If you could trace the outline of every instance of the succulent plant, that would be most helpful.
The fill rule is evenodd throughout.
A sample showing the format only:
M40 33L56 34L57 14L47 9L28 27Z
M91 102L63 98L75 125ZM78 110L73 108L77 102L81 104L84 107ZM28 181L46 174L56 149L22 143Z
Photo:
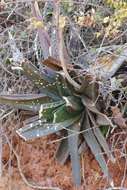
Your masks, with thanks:
M106 115L102 113L103 109L103 102L100 94L99 93L99 82L94 80L92 76L87 74L83 75L79 75L79 70L74 68L72 65L68 65L68 69L71 77L74 77L77 82L81 85L81 88L79 89L74 88L65 77L59 62L50 57L43 62L46 68L42 71L38 70L36 66L29 61L25 60L21 65L23 73L32 81L39 90L38 94L7 95L3 94L0 95L0 104L6 104L14 107L19 109L30 110L35 112L35 116L26 120L23 122L24 126L16 131L25 141L29 140L58 132L65 135L63 139L62 137L56 155L57 160L61 163L64 164L70 154L72 166L72 172L76 186L81 184L81 172L80 159L81 147L84 142L85 141L88 146L98 162L105 176L109 177L109 172L107 166L103 153L104 152L110 160L114 160L113 156L103 135L100 130L99 126L104 125L112 125L111 121L110 121Z

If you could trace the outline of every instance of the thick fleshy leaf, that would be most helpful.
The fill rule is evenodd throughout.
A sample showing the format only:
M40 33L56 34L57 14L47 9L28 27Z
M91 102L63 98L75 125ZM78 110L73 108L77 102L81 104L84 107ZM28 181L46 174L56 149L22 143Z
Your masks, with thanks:
M56 82L57 89L59 93L59 95L63 98L65 95L66 97L72 95L72 89L70 87L68 82L65 77L63 72L61 71L59 71L58 73L57 71L58 77L57 81L59 82Z
M65 129L69 126L76 122L80 117L79 115L76 117L74 117L59 123L53 123L55 124L49 123L44 123L39 120L39 122L31 124L29 124L24 127L17 130L17 132L19 135L20 136L25 140L29 140L39 137L41 137L55 133L63 129Z
M54 114L54 118L53 123L56 123L63 122L69 119L78 116L76 115L80 115L80 112L78 111L69 110L66 105L64 105L62 106L55 111Z
M55 156L58 162L63 165L66 161L69 155L69 153L68 140L66 136L63 136L66 138L61 137L62 139L60 143L56 152L56 155ZM78 150L79 154L80 154L85 151L86 151L88 147L87 146L85 140L82 144L81 141L81 140L79 137L79 149Z
M39 121L39 116L37 115L35 116L34 116L25 120L24 122L23 120L24 125L26 125L37 121L38 119Z
M60 143L55 156L58 162L63 165L66 161L69 155L68 140L67 138L63 139L62 140Z
M56 108L66 103L65 102L64 100L59 100L61 101L55 101L50 103L46 103L41 105L41 109L44 110L51 108Z
M52 122L54 117L54 113L56 109L57 108L52 107L54 108L49 108L44 110L40 113L40 117L44 118L48 121L47 122L51 123Z
M96 122L99 126L109 126L109 120L108 122L107 118L105 118L105 117L101 115L97 115Z
M93 101L95 101L96 100L98 96L98 92L99 86L97 82L96 81L94 82L93 76L89 75L86 75L82 82L81 87L78 91L79 93L83 94L89 98Z
M115 160L110 150L105 138L104 137L101 132L97 125L95 120L92 114L88 111L88 114L92 123L94 127L93 130L96 137L101 146L105 152L106 155L107 153L108 158L112 161L114 162Z
M71 130L68 130L68 142L69 150L71 161L72 168L72 172L75 184L78 185L82 184L81 183L81 173L80 158L78 149L79 143L79 134L76 132L79 132L80 128L81 127L77 124L73 125L68 128Z
M21 65L25 74L26 74L26 76L30 78L34 83L40 87L44 88L43 87L44 84L45 86L52 82L55 82L55 79L48 76L48 78L45 73L40 72L36 66L32 64L29 60L24 60L26 61L22 62L22 65Z
M100 146L90 126L89 119L87 115L86 118L83 124L82 128L83 130L87 129L85 130L87 131L83 132L83 136L84 136L86 142L91 150L91 151L95 157L99 164L105 176L109 176L109 174L106 162L105 161L103 154L102 156L102 151Z
M21 109L34 111L36 111L34 112L39 111L41 104L43 104L43 103L51 101L51 100L47 95L43 94L19 94L9 95L1 94L0 97L0 104L4 104L8 105Z
M98 115L99 115L104 118L105 121L106 119L107 123L110 123L108 124L114 128L114 126L109 118L104 114L99 111L96 107L95 103L90 100L90 99L85 96L82 96L82 101L85 107L92 112Z
M46 76L46 75L43 71L43 73L38 70L30 61L27 60L22 63L23 72L35 85L36 86L40 89L39 90L56 100L60 99L57 94L57 89L55 85L52 84L55 84L56 79L50 78L52 77Z
M65 101L66 102L66 106L68 106L72 108L73 110L78 111L82 111L83 109L83 105L80 99L78 98L80 97L69 96L67 97L63 97L63 98Z
M48 122L52 122L53 121L54 113L58 107L63 105L65 102L64 100L59 100L61 101L58 101L50 103L42 104L40 108L39 115L41 118L45 118L47 121Z
M89 148L88 147L85 141L84 141L80 144L79 148L78 152L79 150L79 154L81 154L83 152L87 152L85 151Z

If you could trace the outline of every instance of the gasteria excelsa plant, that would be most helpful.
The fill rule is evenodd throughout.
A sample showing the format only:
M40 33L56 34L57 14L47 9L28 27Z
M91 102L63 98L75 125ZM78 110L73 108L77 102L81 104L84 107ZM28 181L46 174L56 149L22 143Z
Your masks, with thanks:
M24 126L16 131L25 141L59 132L64 135L59 146L56 155L56 157L63 165L70 154L72 166L72 170L74 181L77 185L81 185L81 177L80 158L81 148L85 141L94 155L104 173L108 178L109 174L106 162L102 153L102 149L110 160L114 161L113 157L106 141L99 128L100 125L112 125L111 121L109 120L107 116L100 111L102 108L102 103L98 97L99 89L99 82L93 82L93 77L87 74L84 76L77 77L78 70L73 68L71 65L67 65L69 72L71 77L75 77L78 83L81 87L77 89L71 85L65 77L64 73L61 68L58 61L50 57L43 62L48 70L48 72L41 72L29 61L24 61L21 66L24 74L39 88L40 93L38 94L9 95L1 94L0 97L0 103L10 105L16 108L27 110L30 110L36 113L34 117L31 118L24 121ZM51 73L49 77L49 67Z

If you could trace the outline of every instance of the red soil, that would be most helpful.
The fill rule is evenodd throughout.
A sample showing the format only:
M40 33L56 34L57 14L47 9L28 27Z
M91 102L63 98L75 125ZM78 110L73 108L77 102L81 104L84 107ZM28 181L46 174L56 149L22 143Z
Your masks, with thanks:
M72 180L70 161L69 161L63 166L56 162L54 156L58 143L48 143L56 139L56 135L48 137L41 138L29 143L25 142L17 137L14 138L13 145L19 156L21 160L22 171L26 178L30 181L34 182L43 186L49 186L58 187L62 190L100 190L105 189L109 185L107 181L101 176L103 176L97 162L92 155L88 149L84 155L83 153L81 161L82 165L82 174L83 178L81 187L77 188L73 185L73 178ZM9 147L6 143L3 148L3 162L6 167L5 167L3 176L0 180L0 190L33 190L24 184L21 177L20 177L16 158L12 152L11 158L11 162L10 166L11 176L9 172L8 167L9 166L8 161L10 157L10 151ZM124 158L117 158L116 164L109 163L110 172L113 177L114 182L115 186L120 186L122 179L124 171L125 166L125 162ZM124 183L124 187L127 187L127 176ZM114 156L118 157L119 155L118 153Z

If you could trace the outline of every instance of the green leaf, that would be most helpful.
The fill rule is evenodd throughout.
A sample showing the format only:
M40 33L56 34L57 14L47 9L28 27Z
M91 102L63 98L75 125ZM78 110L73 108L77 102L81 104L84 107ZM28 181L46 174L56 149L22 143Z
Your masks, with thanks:
M23 124L26 125L37 121L38 119L39 121L39 116L37 115L35 116L34 116L25 120L24 122L23 120Z
M99 127L101 132L102 133L105 138L107 134L109 129L109 126L106 126L104 125Z
M63 165L66 161L69 155L68 140L67 138L63 139L62 140L60 143L55 156L58 162Z
M100 130L97 125L95 120L92 114L88 111L88 114L92 123L94 127L93 130L96 137L101 146L107 155L109 159L113 162L115 161L115 160L112 154L106 141Z
M54 113L56 109L65 103L65 101L63 100L59 100L61 101L58 101L50 103L42 104L39 112L39 116L43 118L44 118L49 122L53 121Z
M79 97L71 96L66 96L68 97L63 97L63 98L66 102L66 106L68 106L72 108L73 110L78 111L82 111L83 109L83 105L80 98Z
M1 94L0 97L0 104L4 104L8 105L21 109L34 111L36 111L34 112L39 111L41 104L43 104L43 103L51 101L51 100L47 95L43 94L19 94L9 95Z
M54 113L54 118L53 123L65 122L63 121L67 120L69 120L67 119L73 118L80 114L80 112L78 111L74 111L70 110L69 112L69 109L65 106L67 105L62 105L64 106L59 106L61 107L57 109Z
M43 73L38 70L30 61L26 61L22 63L23 72L35 85L36 86L42 91L44 92L42 93L46 93L49 96L56 100L61 99L58 97L57 90L57 89L55 85L52 84L55 83L56 80L48 76L43 72Z
M41 137L55 133L63 129L65 129L69 126L76 122L80 117L79 115L75 117L74 117L59 123L52 123L54 124L48 123L44 123L40 121L36 123L31 124L33 123L27 125L24 127L17 130L17 132L19 135L20 136L25 140L32 140L30 139Z
M79 93L83 94L93 101L97 101L96 100L98 96L98 91L99 87L97 82L93 82L93 78L90 76L86 76L85 79L83 79L81 86L82 87L78 90L79 92Z
M114 126L109 118L104 114L99 111L96 107L95 103L93 102L88 98L86 96L82 96L82 102L87 109L92 112L96 114L102 116L100 117L104 117L102 118L107 121L108 124L114 128Z
M70 96L72 93L70 87L69 88L68 83L66 79L61 71L60 71L58 72L57 73L58 77L57 81L59 82L56 82L56 86L60 96L63 98L65 96Z
M90 126L88 115L87 115L82 127L83 130L87 129L85 130L87 131L83 132L83 137L84 135L85 140L92 152L99 164L105 176L108 176L109 174L106 162L105 161L103 154L102 156L102 151L100 146L96 138L95 137L93 132Z
M101 115L97 115L96 122L99 126L106 126L106 129L108 125L109 127L109 122L105 117Z
M80 158L78 149L79 143L79 137L78 139L79 134L76 132L79 132L80 128L81 127L77 125L79 124L76 124L69 127L70 130L68 130L68 139L69 151L71 159L72 171L73 176L75 184L79 186L80 184L81 186L81 173Z

